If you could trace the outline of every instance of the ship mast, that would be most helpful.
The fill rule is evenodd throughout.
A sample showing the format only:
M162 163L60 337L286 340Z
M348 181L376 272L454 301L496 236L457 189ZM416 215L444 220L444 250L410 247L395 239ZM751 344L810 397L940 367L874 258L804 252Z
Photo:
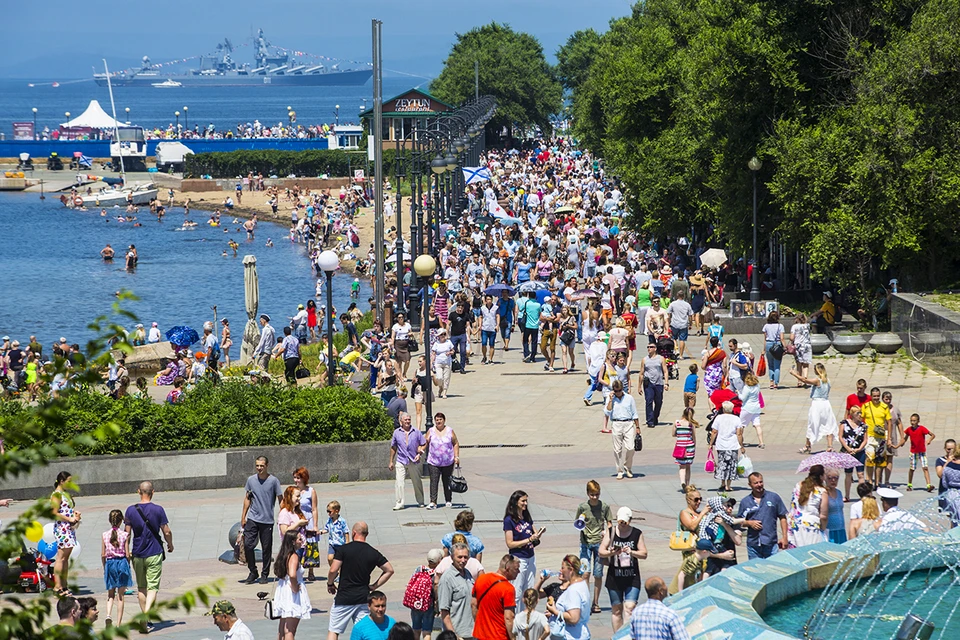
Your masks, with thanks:
M114 131L115 137L118 147L118 155L120 162L120 168L121 178L125 187L126 185L125 173L122 149L122 144L119 137L115 104L111 81L106 59L103 59L110 99L114 124Z

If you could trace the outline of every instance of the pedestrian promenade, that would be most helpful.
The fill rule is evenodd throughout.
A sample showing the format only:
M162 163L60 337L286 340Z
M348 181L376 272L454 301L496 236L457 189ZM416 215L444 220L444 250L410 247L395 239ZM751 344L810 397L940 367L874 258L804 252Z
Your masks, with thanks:
M679 566L680 554L668 549L668 537L684 504L672 455L671 424L682 412L682 379L691 360L680 361L681 377L665 395L661 423L655 429L643 428L644 450L636 455L633 479L616 480L610 435L598 433L603 420L599 392L592 407L586 407L581 399L586 386L582 355L576 373L544 373L541 361L524 365L519 347L504 354L498 350L494 365L480 366L479 352L465 375L454 374L450 398L435 402L434 411L443 411L462 443L461 462L471 489L459 498L477 514L474 532L485 542L484 565L493 571L505 550L501 522L509 494L519 488L528 492L534 521L548 529L537 552L537 568L558 569L561 556L578 551L578 532L572 527L577 505L585 499L585 482L595 478L602 486L602 499L615 509L623 504L634 510L636 526L643 530L650 557L639 564L644 578L657 574L669 581ZM161 598L220 579L224 597L231 600L259 639L275 637L277 622L265 620L256 592L266 591L272 596L275 585L240 585L247 569L216 560L227 549L227 532L241 517L243 489L165 493L160 487L153 499L167 510L176 548L165 562ZM371 526L368 541L390 560L397 573L387 584L388 615L409 621L409 613L400 603L407 579L444 534L453 530L452 523L459 508L430 511L413 507L393 512L393 482L315 484L321 506L331 499L339 500L348 523L363 519ZM905 418L915 411L938 437L931 447L931 463L945 438L960 436L954 420L960 413L960 394L953 382L904 359L880 359L877 363L855 358L824 359L832 382L832 408L839 414L858 377L892 393ZM789 500L805 432L809 391L790 386L764 392L766 407L762 420L767 449L757 449L755 431L746 430L747 452L769 488ZM99 534L107 528L107 512L136 503L137 479L131 479L128 494L76 499L84 521L77 534L81 545L79 582L84 592L99 597L103 611L103 583L99 555ZM201 611L174 614L151 635L167 638L217 638L223 635ZM313 618L300 624L299 637L316 638L324 636L331 599L324 588L325 566L316 572L324 579L307 586L315 608ZM692 481L706 493L719 483L702 471L706 451L700 430ZM601 596L602 614L591 616L590 627L594 638L610 638L609 602L605 590ZM895 463L894 484L905 484L908 465L904 451ZM910 506L931 496L925 492L907 493L902 506ZM271 468L285 486L292 482L291 470ZM744 479L734 483L734 497L741 498L749 493ZM706 396L702 389L698 397L698 417L705 416ZM135 596L127 596L127 612L138 612ZM633 391L642 414L643 403L634 376ZM51 466L51 477L70 464ZM693 339L694 353L699 354L701 337ZM19 505L2 514L5 520L16 513ZM388 445L384 443L384 467L389 459ZM746 561L746 550L740 547L737 558ZM758 336L735 336L756 343ZM407 504L414 502L408 483ZM793 381L783 370L783 382Z

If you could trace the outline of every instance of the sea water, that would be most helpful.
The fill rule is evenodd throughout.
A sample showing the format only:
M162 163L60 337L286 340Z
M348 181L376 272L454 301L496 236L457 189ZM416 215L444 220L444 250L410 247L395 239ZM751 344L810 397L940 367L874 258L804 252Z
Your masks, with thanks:
M176 122L175 112L180 111L179 122L192 130L196 124L202 129L212 122L218 130L233 130L238 123L252 123L257 120L266 125L288 122L287 107L291 107L297 113L297 124L310 125L326 123L332 125L337 121L336 105L340 105L339 120L341 124L356 123L365 99L366 108L372 108L372 88L369 82L363 86L341 87L294 87L263 85L216 87L184 87L168 89L149 87L114 87L114 95L118 119L148 128L164 128ZM108 88L98 86L92 79L77 82L61 81L59 88L38 82L32 87L28 86L28 80L0 80L0 130L10 138L12 134L11 122L33 122L32 108L37 108L37 130L42 131L45 126L53 130L67 120L64 113L71 112L71 119L81 114L94 98L109 115L111 109ZM427 81L420 78L384 78L383 97L387 100L417 85L426 86Z
M71 343L85 344L94 334L87 326L96 316L110 313L118 291L127 289L140 298L123 304L148 328L156 320L162 332L175 325L187 325L201 332L203 321L214 319L213 305L217 306L217 318L227 317L237 346L246 323L243 257L249 253L257 257L260 296L259 313L269 313L279 336L298 306L314 298L319 306L325 303L325 296L315 299L317 277L303 244L290 243L288 229L276 224L259 222L254 240L249 241L230 215L222 216L219 229L208 225L209 212L191 210L190 219L200 223L195 228L183 228L183 208L170 209L161 223L143 206L138 216L141 227L115 221L126 209L107 208L108 217L101 217L98 209L80 211L65 208L52 193L43 202L36 193L0 193L0 334L25 342L32 333L46 346L63 336ZM333 277L333 302L339 313L348 309L353 273L340 271ZM125 269L123 254L130 243L136 245L140 262L134 270ZM98 253L109 242L118 255L113 262L104 262ZM363 280L358 306L368 311L369 288ZM240 245L235 258L227 243L232 239ZM122 323L132 330L133 322L122 318ZM239 357L239 346L234 347L231 357ZM269 237L275 246L264 246Z

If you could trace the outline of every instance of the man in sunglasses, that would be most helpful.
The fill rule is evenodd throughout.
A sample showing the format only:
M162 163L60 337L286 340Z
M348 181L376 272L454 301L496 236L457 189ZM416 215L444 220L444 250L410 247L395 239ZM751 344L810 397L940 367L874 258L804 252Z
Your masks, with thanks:
M623 479L625 474L628 478L633 478L632 467L634 455L634 436L640 433L640 427L639 416L634 398L630 395L624 392L622 380L617 379L612 382L612 393L608 396L605 408L613 438L613 447L617 472L617 479Z

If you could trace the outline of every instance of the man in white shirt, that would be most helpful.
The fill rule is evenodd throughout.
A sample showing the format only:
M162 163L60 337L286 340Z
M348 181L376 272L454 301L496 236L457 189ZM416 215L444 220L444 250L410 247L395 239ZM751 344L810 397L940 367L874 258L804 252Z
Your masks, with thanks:
M926 524L908 512L899 509L898 503L903 494L895 490L881 487L875 491L880 496L884 514L881 519L881 523L878 532L883 533L895 531L923 531L927 529Z
M161 338L161 333L158 327L158 322L153 322L151 327L148 333L147 339L148 343L156 343L160 342Z
M677 290L675 299L672 300L667 310L670 317L670 322L671 334L677 345L679 356L682 360L685 354L685 344L688 337L688 329L693 313L691 305L684 300L684 294L682 290Z
M225 632L224 640L254 640L254 636L250 629L237 617L235 608L233 604L226 600L222 600L215 603L210 613L213 618L214 623L220 630Z
M493 364L493 359L495 348L496 332L500 323L499 306L494 306L492 296L486 295L484 298L484 304L480 307L481 317L481 334L482 364Z

